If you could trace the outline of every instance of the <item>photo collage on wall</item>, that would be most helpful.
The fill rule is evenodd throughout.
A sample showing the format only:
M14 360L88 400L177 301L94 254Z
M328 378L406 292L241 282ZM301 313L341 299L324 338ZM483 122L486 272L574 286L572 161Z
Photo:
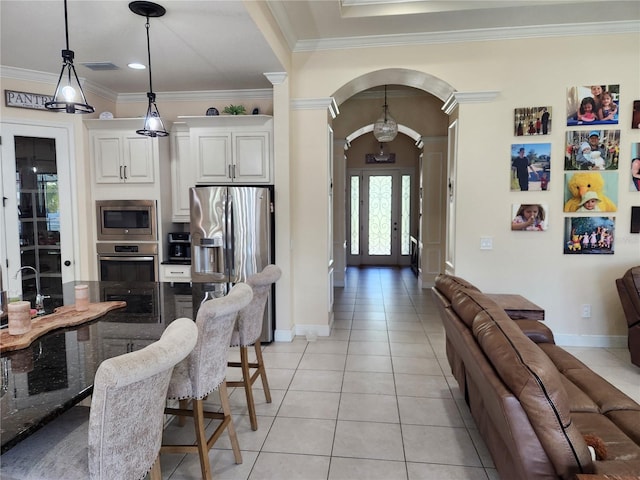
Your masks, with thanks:
M630 178L628 184L631 191L640 192L640 143L631 144L631 161L620 158L621 131L618 126L620 102L620 84L604 85L572 86L567 89L566 122L567 126L564 149L563 207L564 219L564 254L614 254L615 216L611 214L618 211L619 170L628 170ZM515 108L513 130L515 137L527 137L527 143L512 143L511 148L511 163L510 190L514 192L541 192L551 190L551 143L533 143L538 137L550 134L552 125L552 107L548 105ZM527 201L511 204L511 231L546 231L549 224L549 205L544 202ZM640 99L632 104L633 116L631 128L640 128ZM639 222L640 207L632 207L631 233Z
M620 85L590 85L569 87L567 91L567 127L579 127L566 131L564 170L564 203L563 212L578 215L565 217L564 238L564 254L614 254L615 217L608 215L618 209L619 162L620 130L616 127L618 123L620 99Z
M551 143L513 143L511 147L511 179L510 191L529 191L540 192L549 190L551 178ZM552 125L551 106L541 106L515 108L514 115L514 137L528 137L527 140L532 140L536 137L550 134ZM549 206L545 203L517 203L512 205L511 220L511 231L532 231L541 232L547 230Z

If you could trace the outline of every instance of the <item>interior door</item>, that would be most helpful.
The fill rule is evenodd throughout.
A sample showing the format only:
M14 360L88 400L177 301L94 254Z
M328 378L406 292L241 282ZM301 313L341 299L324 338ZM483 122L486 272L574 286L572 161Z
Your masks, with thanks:
M369 170L349 171L349 190L349 250L348 265L410 265L410 241L412 173L401 169L377 169Z
M47 310L62 305L62 283L74 280L74 259L71 166L68 133L67 128L2 123L2 152L0 168L2 183L3 208L0 218L3 232L1 258L2 266L6 267L5 284L10 297L34 301L38 277L31 269L19 271L21 267L30 266L38 271L41 293L51 297L44 302Z

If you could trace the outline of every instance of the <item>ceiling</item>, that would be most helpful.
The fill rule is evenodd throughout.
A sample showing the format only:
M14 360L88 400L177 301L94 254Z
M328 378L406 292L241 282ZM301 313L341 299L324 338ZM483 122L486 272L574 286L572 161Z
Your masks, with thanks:
M578 34L598 23L603 31L640 31L640 1L560 0L495 1L461 0L422 1L388 0L262 0L269 7L292 51L301 51L415 43L432 43L546 35ZM154 92L182 92L271 88L264 72L280 72L284 70L245 8L250 1L158 0L167 12L163 17L150 19L151 58ZM145 18L130 12L127 0L68 0L69 46L75 53L75 63L78 75L85 79L90 89L112 95L147 92L149 71L128 69L127 64L133 61L147 64ZM62 0L0 0L0 62L4 76L36 75L38 71L57 77L62 66L61 51L65 46L64 25L64 5ZM86 63L113 64L116 70L94 70L87 68Z

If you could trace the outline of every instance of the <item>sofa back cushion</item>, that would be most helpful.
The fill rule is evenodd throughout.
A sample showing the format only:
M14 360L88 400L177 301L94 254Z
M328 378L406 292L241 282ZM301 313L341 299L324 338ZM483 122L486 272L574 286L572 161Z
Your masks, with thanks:
M451 301L455 293L460 289L465 288L477 291L479 291L479 289L469 282L459 277L445 274L439 274L435 280L435 288L450 301Z
M549 358L521 330L506 314L503 310L496 306L491 306L478 313L472 323L473 335L500 378L519 400L529 419L545 451L551 460L559 476L568 479L579 473L589 473L593 467L589 452L580 432L571 421L570 404L559 373Z
M501 310L495 302L478 290L460 288L454 294L452 300L452 307L454 311L463 322L471 329L473 321L478 313L488 308L493 308Z

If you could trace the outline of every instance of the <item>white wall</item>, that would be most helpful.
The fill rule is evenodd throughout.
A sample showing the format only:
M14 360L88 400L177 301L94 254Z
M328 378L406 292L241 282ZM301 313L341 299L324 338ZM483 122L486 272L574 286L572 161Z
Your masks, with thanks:
M567 87L575 85L621 84L621 105L620 122L621 138L620 159L623 166L630 162L630 144L640 141L640 130L630 130L632 100L640 98L639 39L638 35L599 35L586 37L526 39L435 45L295 53L293 62L291 99L329 97L348 82L376 70L398 68L411 69L437 77L461 92L498 91L497 97L489 103L459 105L459 133L456 200L455 272L473 282L486 291L522 294L545 308L547 321L560 343L625 345L626 326L613 281L632 265L640 263L640 235L629 235L630 205L640 205L640 194L628 191L629 169L620 169L615 255L601 256L563 256L563 156L566 127L563 123ZM543 141L552 143L552 180L549 192L509 192L510 145L517 142L512 126L515 107L552 105L554 117L553 132ZM549 230L534 237L510 231L511 204L525 200L533 202L548 203L552 210ZM301 194L319 180L295 170L292 180ZM305 163L322 162L320 155L293 142L292 159L305 154ZM325 272L308 264L299 266L297 274L319 279ZM479 250L480 236L493 236L494 250ZM316 129L315 135L322 135L317 125L301 123L297 127L301 135L310 136L306 130ZM581 304L592 304L592 318L580 319ZM302 247L295 256L301 259L313 256L313 249ZM308 232L309 224L293 225L294 234Z

